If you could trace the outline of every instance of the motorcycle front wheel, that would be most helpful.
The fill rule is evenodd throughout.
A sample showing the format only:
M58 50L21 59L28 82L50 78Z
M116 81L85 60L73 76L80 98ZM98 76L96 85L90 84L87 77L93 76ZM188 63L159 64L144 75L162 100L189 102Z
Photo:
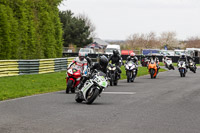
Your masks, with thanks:
M154 69L150 69L150 75L152 80L154 78L153 74L154 76L155 70Z
M72 88L73 82L72 80L68 80L67 84L66 93L69 93L70 90L73 92Z
M89 93L87 95L87 99L86 104L92 104L99 94L99 89L95 88L91 91L89 91ZM92 88L91 87L91 89L92 89Z

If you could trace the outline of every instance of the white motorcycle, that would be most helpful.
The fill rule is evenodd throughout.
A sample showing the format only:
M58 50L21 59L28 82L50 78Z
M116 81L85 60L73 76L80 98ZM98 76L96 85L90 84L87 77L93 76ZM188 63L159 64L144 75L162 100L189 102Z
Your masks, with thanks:
M85 83L79 92L77 93L75 98L76 102L81 103L83 101L84 101L88 104L92 104L97 97L101 94L108 85L107 81L106 74L100 71L96 70L93 70L95 71L91 74L90 74L89 78Z
M169 69L170 71L171 69L175 70L174 66L172 64L172 60L170 59L165 59L164 63L165 61L165 67Z
M196 73L196 68L197 70L196 65L194 61L193 62L191 58L189 61L189 67L190 71L191 71L195 73Z
M138 66L132 61L128 61L130 62L127 62L126 66L125 64L127 78L127 82L134 82L135 79L137 75L137 68Z
M185 77L186 75L187 70L186 67L186 63L184 61L180 61L179 63L178 61L178 69L180 73L181 78L182 77Z

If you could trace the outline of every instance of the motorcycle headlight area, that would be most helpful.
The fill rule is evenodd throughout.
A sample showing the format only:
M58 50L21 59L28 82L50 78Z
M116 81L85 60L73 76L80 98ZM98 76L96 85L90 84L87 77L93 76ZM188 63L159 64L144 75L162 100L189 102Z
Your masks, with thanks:
M112 67L108 67L109 70L116 70L116 67L110 68Z

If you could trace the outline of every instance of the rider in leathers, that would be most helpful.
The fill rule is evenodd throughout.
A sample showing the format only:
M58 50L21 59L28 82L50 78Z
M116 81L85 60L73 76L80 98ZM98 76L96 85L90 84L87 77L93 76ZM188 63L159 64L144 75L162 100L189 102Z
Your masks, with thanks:
M80 70L82 74L86 74L85 73L87 69L87 60L85 58L85 54L83 53L79 53L79 57L77 57L72 61L73 62L68 65L68 69L74 64L76 65L74 67L79 70Z
M128 61L133 61L136 65L137 67L138 65L138 58L134 55L136 54L132 52L130 55L130 56L127 57L126 63L128 63ZM139 69L136 69L136 74L138 70Z
M120 68L122 64L122 58L119 53L118 50L113 50L113 55L110 56L108 60L110 62L111 60L111 63L116 65L117 70L119 74L118 73L119 77L118 77L120 80L121 69Z
M160 67L159 66L159 61L158 56L157 58L155 54L152 54L152 57L150 57L150 62L152 60L156 62L156 66L157 66L159 72Z
M107 57L103 55L104 56L100 56L99 63L98 62L91 66L90 68L90 72L91 72L96 69L97 70L99 70L106 74L107 72L108 58ZM78 90L80 90L84 84L88 79L90 75L86 74L88 75L85 75L83 76L81 81L79 85L77 87Z

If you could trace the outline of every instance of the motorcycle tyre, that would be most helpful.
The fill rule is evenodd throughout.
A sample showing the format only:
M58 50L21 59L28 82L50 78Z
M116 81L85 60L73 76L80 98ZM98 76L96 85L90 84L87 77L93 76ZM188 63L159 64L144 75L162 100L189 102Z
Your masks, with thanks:
M73 81L72 80L68 80L67 85L66 91L67 95L72 88Z
M78 95L80 94L76 94L75 99L77 103L81 103L83 100L84 99L80 99Z
M150 75L152 80L154 78L153 74L154 76L155 70L154 69L150 69Z
M95 88L93 91L93 95L88 99L87 100L86 104L92 104L99 94L99 90Z

